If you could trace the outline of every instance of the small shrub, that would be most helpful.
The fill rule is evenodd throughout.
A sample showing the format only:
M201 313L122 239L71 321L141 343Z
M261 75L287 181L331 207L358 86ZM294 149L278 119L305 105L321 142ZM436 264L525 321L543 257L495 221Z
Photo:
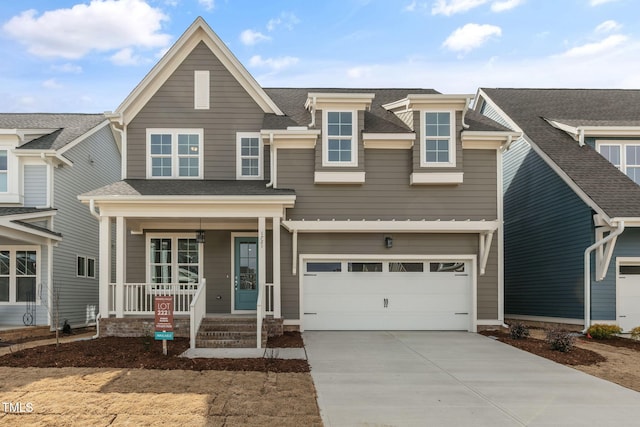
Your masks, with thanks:
M575 337L572 332L567 331L557 328L553 328L548 330L546 336L546 340L549 344L551 349L562 352L569 352L573 347L575 341Z
M611 339L616 335L622 333L622 328L616 325L602 324L593 324L587 331L588 335L595 339Z
M631 330L631 338L635 340L640 340L640 326L637 326Z
M530 336L530 332L528 327L524 324L519 322L510 326L509 334L512 339L524 339Z
M141 337L141 341L145 352L149 351L154 340L154 339L149 330L145 330L144 333L145 334Z

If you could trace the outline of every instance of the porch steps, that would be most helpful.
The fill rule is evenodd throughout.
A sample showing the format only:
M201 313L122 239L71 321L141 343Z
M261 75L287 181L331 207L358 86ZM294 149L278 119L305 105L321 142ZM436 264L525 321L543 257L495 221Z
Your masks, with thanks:
M196 337L196 348L256 348L256 332L257 324L255 318L247 317L232 317L210 318L208 317L203 319ZM267 339L267 330L266 325L263 325L262 338L262 348L266 347Z

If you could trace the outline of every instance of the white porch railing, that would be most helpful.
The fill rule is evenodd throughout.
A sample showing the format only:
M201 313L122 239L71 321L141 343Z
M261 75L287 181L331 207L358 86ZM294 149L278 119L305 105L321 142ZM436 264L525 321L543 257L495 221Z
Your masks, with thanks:
M202 282L192 300L190 304L190 348L195 349L196 347L196 337L202 320L206 315L206 279L203 279Z
M117 284L111 283L109 286L109 314L117 314L117 305L122 305L122 311L124 315L149 314L154 314L154 296L166 296L170 295L174 296L174 314L190 314L190 305L198 289L198 283L161 284L155 283L126 283L122 284L122 301L117 301L116 294Z
M274 284L268 283L264 286L266 287L265 292L265 299L264 314L267 315L273 315L274 313Z

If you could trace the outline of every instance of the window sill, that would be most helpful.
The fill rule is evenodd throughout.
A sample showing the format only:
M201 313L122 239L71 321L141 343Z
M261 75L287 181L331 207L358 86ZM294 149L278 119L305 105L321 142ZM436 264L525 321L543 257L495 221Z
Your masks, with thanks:
M314 183L319 184L361 184L365 182L365 171L352 171L350 172L314 172Z
M21 203L20 196L21 195L17 194L3 193L4 194L0 194L0 203Z
M463 183L463 172L434 172L428 173L412 173L410 176L410 185L432 185L451 184L455 185Z

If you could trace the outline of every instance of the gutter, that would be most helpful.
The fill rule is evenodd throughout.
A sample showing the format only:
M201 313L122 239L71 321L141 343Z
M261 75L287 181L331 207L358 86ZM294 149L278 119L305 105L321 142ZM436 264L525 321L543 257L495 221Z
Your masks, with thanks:
M624 221L619 221L617 228L608 235L602 239L585 249L584 256L584 328L583 332L586 332L591 325L591 252L601 247L610 241L616 239L621 234L622 234L625 228Z
M89 206L90 212L92 215L93 216L99 220L100 220L100 216L97 211L95 207L95 201L94 199L90 199L89 202Z
M462 115L461 122L464 129L468 129L470 127L469 126L465 121L466 114L469 109L470 102L475 98L466 98L465 106L463 110Z

